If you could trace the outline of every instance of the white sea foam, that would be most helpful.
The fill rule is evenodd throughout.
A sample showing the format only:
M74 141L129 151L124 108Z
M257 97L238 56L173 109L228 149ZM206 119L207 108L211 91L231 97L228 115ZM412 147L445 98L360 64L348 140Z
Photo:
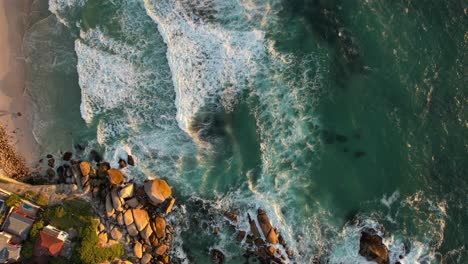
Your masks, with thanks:
M194 16L192 8L206 8L205 12L216 12L218 1L196 1L196 5L184 5L185 1L159 1L145 0L145 5L148 15L157 23L159 30L167 45L167 56L171 70L176 94L177 118L179 125L184 131L189 132L190 124L195 114L208 103L221 103L226 110L230 110L234 104L242 90L246 88L256 72L255 60L259 57L264 55L263 32L253 29L249 31L229 30L215 23L205 23L202 17Z

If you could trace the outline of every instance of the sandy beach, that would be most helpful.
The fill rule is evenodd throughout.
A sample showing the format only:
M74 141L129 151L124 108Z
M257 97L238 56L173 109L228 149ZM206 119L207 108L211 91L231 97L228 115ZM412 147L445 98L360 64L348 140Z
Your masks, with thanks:
M0 0L0 50L1 54L0 59L0 123L5 129L7 133L8 141L25 160L27 165L32 166L37 162L39 151L39 147L32 134L32 110L30 107L30 100L25 92L25 64L22 53L22 42L24 33L26 29L31 0Z

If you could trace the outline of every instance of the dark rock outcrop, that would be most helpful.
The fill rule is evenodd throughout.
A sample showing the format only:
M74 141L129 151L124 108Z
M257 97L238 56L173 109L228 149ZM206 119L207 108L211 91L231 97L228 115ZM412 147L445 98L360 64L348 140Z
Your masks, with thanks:
M365 258L370 261L374 261L379 264L389 264L389 259L388 250L386 246L382 242L382 238L376 234L376 231L371 229L372 230L366 230L361 233L360 244L359 254Z

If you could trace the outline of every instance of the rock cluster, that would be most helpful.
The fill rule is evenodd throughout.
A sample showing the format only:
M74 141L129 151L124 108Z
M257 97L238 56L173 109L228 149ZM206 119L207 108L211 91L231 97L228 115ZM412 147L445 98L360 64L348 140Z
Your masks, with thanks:
M98 163L95 170L90 161L72 162L74 164L63 169L63 174L69 183L76 183L84 195L90 197L93 207L100 217L100 224L97 231L101 246L107 246L119 243L127 245L127 256L131 256L134 263L151 263L164 264L171 263L170 257L173 228L166 222L166 216L170 213L175 203L170 186L163 179L157 179L146 181L144 186L139 186L135 183L127 179L121 170L110 168L109 163Z
M24 160L16 151L13 146L10 145L8 141L8 136L4 128L0 124L0 169L2 169L6 175L8 175L12 178L20 178L30 175L30 170L26 165Z
M247 218L250 229L248 230L239 230L236 239L237 241L244 244L247 250L246 257L254 256L262 263L276 263L281 264L293 259L294 257L292 250L288 246L283 238L276 228L274 228L266 212L259 208L257 212L257 222L247 213ZM236 225L241 220L238 214L234 212L225 212L224 216L231 224ZM212 252L212 259L216 262L223 258L220 257L220 252Z

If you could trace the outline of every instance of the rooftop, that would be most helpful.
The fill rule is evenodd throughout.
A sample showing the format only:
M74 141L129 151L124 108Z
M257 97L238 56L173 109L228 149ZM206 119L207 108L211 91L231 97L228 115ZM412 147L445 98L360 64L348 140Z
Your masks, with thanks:
M20 257L21 246L10 243L10 238L11 240L12 236L3 232L0 232L0 263L3 263L11 261L17 261Z
M30 218L15 211L10 214L6 220L4 227L4 231L19 237L24 241L27 237L34 221L34 220Z

